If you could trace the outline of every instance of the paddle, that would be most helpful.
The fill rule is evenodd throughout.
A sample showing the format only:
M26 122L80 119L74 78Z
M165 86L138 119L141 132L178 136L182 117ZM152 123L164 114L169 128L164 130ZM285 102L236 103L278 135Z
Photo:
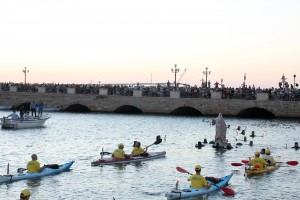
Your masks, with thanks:
M294 166L298 165L298 161L289 161L285 162L275 162L278 163L285 163L289 165Z
M241 162L243 163L231 163L232 166L241 166L245 164L249 164L249 160L242 160ZM278 163L285 163L289 165L294 166L298 165L298 161L289 161L285 162L275 162Z
M245 164L249 164L250 161L248 160L242 160L241 162Z
M105 152L104 151L100 152L100 154L101 156L105 155L109 155L113 153L109 152Z
M223 187L221 187L215 184L212 185L214 185L223 191L225 194L230 195L234 195L235 193L235 191L229 188ZM177 166L176 168L177 170L178 171L182 173L186 173L192 175L194 175L182 168Z
M154 143L150 145L145 147L144 149L146 149L151 146L154 145L160 144L162 141L161 137L159 136L161 135L157 135L156 137L156 141Z
M245 164L242 163L231 163L232 166L241 166Z

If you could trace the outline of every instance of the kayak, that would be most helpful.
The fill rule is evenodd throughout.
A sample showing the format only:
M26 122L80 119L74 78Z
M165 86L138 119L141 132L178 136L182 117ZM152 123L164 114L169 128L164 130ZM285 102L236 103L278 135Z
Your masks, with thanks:
M29 179L33 179L42 177L47 176L59 174L63 172L71 170L70 169L70 168L75 161L70 161L70 162L60 165L55 165L58 167L54 167L50 168L50 165L41 172L27 173L23 173L22 171L19 173L15 175L9 175L11 174L5 175L0 175L0 183L4 183L9 182L22 180Z
M116 164L122 164L126 163L139 162L144 161L151 160L164 157L166 156L166 151L161 151L163 152L148 152L148 156L138 156L127 158L122 159L110 157L111 158L105 158L101 159L91 162L91 166L111 165Z
M205 195L220 189L222 187L228 184L229 181L233 175L233 173L230 174L219 179L219 182L215 183L215 181L211 181L210 179L206 178L208 184L213 183L215 184L211 186L209 190L208 190L204 187L199 189L190 187L182 189L174 189L170 192L168 192L165 194L165 198L166 196L168 200L179 199L197 196L200 196Z
M260 170L253 168L247 168L246 166L245 171L247 175L248 176L259 175L269 172L273 171L279 168L279 163L275 163L277 164L274 166L268 166L261 170Z

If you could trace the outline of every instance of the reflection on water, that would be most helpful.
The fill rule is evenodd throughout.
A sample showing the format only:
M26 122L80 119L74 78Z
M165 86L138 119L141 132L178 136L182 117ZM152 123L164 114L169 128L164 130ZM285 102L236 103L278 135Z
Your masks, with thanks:
M281 161L300 160L300 152L291 148L296 141L300 142L300 125L298 121L292 120L272 120L225 118L226 124L231 126L227 131L227 139L234 148L230 150L217 150L212 148L212 144L206 144L200 150L194 146L198 141L209 140L214 140L215 132L215 127L211 125L212 118L206 117L179 117L165 116L98 114L86 114L52 113L50 119L46 123L46 128L22 130L1 130L0 163L0 174L5 174L7 163L10 163L11 174L18 168L25 167L32 153L37 153L41 164L56 163L60 164L72 160L76 161L72 167L72 171L39 179L21 181L0 185L0 199L16 200L21 190L28 187L32 192L31 200L50 199L112 199L121 200L142 199L146 200L165 199L164 194L174 187L176 180L180 179L180 188L189 186L188 175L177 171L175 166L179 166L193 173L195 163L203 166L202 174L206 176L213 176L218 177L226 175L233 171L234 175L227 186L238 192L234 197L225 196L221 191L208 195L207 199L262 199L297 199L300 195L298 184L300 179L299 166L292 167L284 166L266 175L250 178L244 177L244 166L236 167L231 166L231 163L247 159L256 151L269 146L273 156L281 156ZM133 141L137 140L141 141L143 146L152 144L155 140L157 135L161 135L163 142L149 147L148 151L167 151L166 158L158 159L136 163L95 167L91 167L91 162L100 158L100 152L104 147L104 151L112 152L119 143L125 143L125 153L131 152ZM236 132L237 126L246 127L245 134L248 138L246 142L242 140L244 136ZM263 137L255 137L250 139L250 135L253 130L256 135L263 135ZM0 116L7 116L9 112L1 111ZM249 145L249 140L253 140L253 146ZM202 199L200 196L192 199Z

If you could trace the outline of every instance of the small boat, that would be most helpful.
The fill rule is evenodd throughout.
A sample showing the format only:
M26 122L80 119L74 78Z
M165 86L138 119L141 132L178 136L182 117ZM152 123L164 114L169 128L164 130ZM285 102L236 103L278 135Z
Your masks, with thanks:
M60 111L61 110L61 106L48 106L50 107L45 107L44 106L43 111L49 112L53 112Z
M2 129L17 129L30 128L34 128L43 127L45 123L50 117L40 118L35 118L25 119L19 119L15 120L4 117L0 119L1 120L0 124Z
M165 196L169 200L187 198L197 196L202 196L210 193L220 189L226 185L227 185L229 181L233 175L233 173L223 177L216 183L212 182L210 179L206 178L208 183L208 184L213 183L214 183L208 190L204 187L200 189L188 187L189 188L180 189L176 189L176 188L171 191L166 193Z
M164 157L166 156L166 151L161 151L163 152L148 152L148 156L138 156L127 158L122 159L110 157L111 158L104 158L91 162L91 166L111 165L116 164L122 164L126 163L139 162L144 161L151 160Z
M12 107L12 105L5 104L1 104L3 105L0 105L0 110L10 110Z
M51 167L51 165L48 166L50 167L46 167L42 172L26 173L23 173L22 171L15 175L9 175L11 174L5 175L0 175L0 184L3 183L11 182L16 181L28 179L33 179L42 177L47 176L59 174L63 172L69 171L71 166L72 166L75 161L71 161L61 165L55 165L58 167Z
M279 168L279 163L275 163L277 164L274 166L266 166L264 169L260 170L257 169L252 167L248 168L247 167L245 168L245 172L247 175L248 176L260 175L265 173L273 171Z

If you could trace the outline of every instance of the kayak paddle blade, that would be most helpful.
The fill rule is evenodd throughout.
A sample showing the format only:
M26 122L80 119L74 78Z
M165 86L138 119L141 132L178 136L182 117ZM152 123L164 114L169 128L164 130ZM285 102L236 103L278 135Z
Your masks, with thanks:
M189 173L189 172L182 168L177 166L176 168L177 170L178 171L182 173Z
M298 161L290 161L286 162L288 165L294 166L298 165Z
M249 164L249 160L242 160L241 162L245 164Z
M239 163L231 163L232 166L241 166L245 164Z
M221 189L225 194L230 195L235 195L235 191L230 188L222 187Z

